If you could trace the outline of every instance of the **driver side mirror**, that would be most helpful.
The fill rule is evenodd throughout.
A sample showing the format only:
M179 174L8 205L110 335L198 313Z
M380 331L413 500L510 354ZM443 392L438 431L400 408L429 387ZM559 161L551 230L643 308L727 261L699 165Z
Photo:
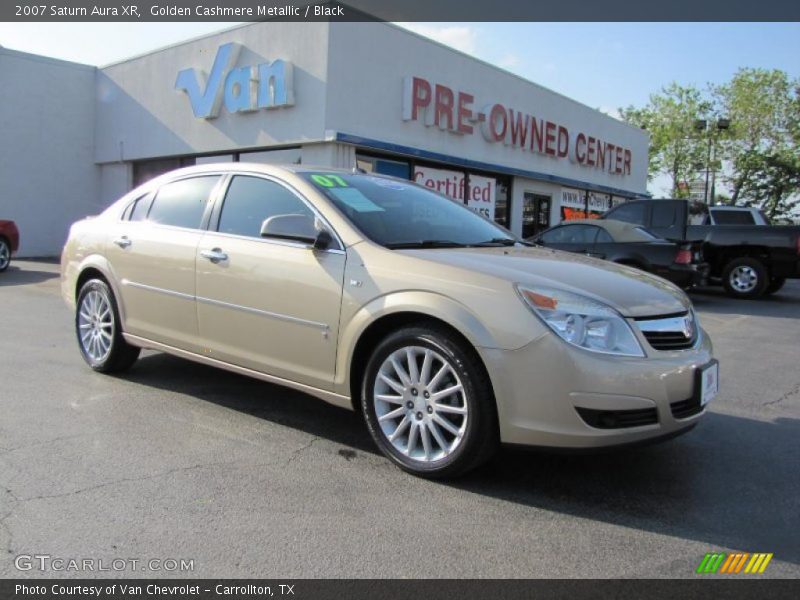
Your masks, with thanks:
M261 237L297 241L311 245L316 250L323 250L329 248L333 240L331 233L324 227L318 228L314 217L309 215L289 214L287 215L277 215L270 217L263 222L260 231Z

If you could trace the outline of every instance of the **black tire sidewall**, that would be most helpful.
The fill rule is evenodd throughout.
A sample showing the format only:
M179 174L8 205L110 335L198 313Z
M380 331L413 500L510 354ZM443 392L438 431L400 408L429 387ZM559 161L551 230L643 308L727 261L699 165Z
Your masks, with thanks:
M424 327L409 327L392 334L379 343L368 362L361 388L361 407L369 432L382 453L403 469L416 475L433 478L454 476L468 470L476 460L488 428L493 425L487 417L487 404L493 397L486 398L487 392L480 373L474 373L475 367L474 362L453 337L444 332ZM468 408L468 420L463 439L456 450L446 458L427 464L412 460L400 453L385 436L378 422L373 400L373 389L379 368L387 357L398 349L410 345L425 347L437 352L449 362L461 380Z
M769 279L767 271L765 267L758 259L746 257L731 260L726 266L723 275L723 285L726 291L731 297L743 299L753 299L762 296L765 292L769 283ZM741 292L732 287L730 283L730 276L732 271L739 266L748 266L754 269L757 275L757 284L754 289L748 292Z
M0 237L0 246L5 246L7 250L8 254L8 262L4 265L0 265L0 272L7 270L11 263L11 247L9 243L4 238Z
M113 370L124 343L121 333L119 313L113 293L105 282L99 279L91 279L82 286L78 296L75 314L75 331L81 355L86 363L94 370L100 372L109 372ZM98 291L106 297L111 307L114 324L110 351L103 361L94 361L85 351L81 338L79 324L79 317L81 305L84 298L92 290Z

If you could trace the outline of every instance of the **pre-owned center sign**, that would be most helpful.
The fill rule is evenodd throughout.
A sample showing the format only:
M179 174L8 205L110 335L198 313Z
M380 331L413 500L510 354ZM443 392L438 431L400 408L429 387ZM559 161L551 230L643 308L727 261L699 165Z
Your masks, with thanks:
M501 103L489 103L480 108L475 107L474 95L415 76L404 78L403 101L403 121L421 121L428 127L435 127L460 135L474 135L477 129L488 143L499 143L525 151L546 155L558 160L569 160L584 167L602 170L615 175L626 176L631 174L632 153L630 149L583 131L571 131L568 126Z

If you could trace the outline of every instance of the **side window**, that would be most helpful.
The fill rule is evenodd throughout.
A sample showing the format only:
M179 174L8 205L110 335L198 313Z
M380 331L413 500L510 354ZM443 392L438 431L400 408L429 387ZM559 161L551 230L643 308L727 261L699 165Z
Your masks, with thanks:
M672 203L664 203L656 201L651 204L652 215L651 219L652 223L652 227L658 227L663 228L670 227L675 224L675 205Z
M215 175L184 179L165 184L158 191L147 216L148 220L165 225L196 229L200 227L203 215L211 192L220 177Z
M614 243L614 241L610 234L605 230L601 228L597 228L599 229L596 241L597 244L604 243Z
M128 218L131 221L141 221L146 219L148 210L150 206L152 198L152 194L148 194L137 199L133 205Z
M635 203L624 204L614 210L609 216L610 219L637 224L644 224L645 216L645 205L641 202L633 202Z
M569 225L562 227L558 227L550 230L542 234L541 238L544 242L549 244L558 243L563 243L564 239L568 234Z
M584 225L565 225L549 231L543 234L542 238L546 243L563 244L574 244L593 243L598 229L597 227Z
M248 176L234 176L226 194L219 219L218 232L259 238L262 224L268 218L279 215L302 215L314 218L314 212L295 194L283 186L275 182L260 178Z

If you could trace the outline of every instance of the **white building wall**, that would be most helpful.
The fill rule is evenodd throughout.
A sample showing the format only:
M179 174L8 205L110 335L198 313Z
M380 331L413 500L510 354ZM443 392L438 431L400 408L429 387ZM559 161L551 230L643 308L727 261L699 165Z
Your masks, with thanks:
M100 180L98 198L100 207L105 208L125 194L132 188L132 169L130 163L108 163L99 166L100 174Z
M71 223L87 215L98 213L98 170L93 161L94 122L95 68L0 48L0 131L2 135L0 146L0 218L15 220L20 231L21 241L19 256L58 256L63 246Z
M176 45L100 69L98 77L96 160L101 163L113 161L243 150L278 145L296 144L324 139L324 127L328 48L328 23L263 22L251 24ZM187 94L175 88L178 74L183 69L195 68L208 74L211 70L219 47L229 42L240 43L241 49L235 67L254 66L280 59L292 62L295 98L294 106L230 113L223 106L216 118L207 119L195 117Z

